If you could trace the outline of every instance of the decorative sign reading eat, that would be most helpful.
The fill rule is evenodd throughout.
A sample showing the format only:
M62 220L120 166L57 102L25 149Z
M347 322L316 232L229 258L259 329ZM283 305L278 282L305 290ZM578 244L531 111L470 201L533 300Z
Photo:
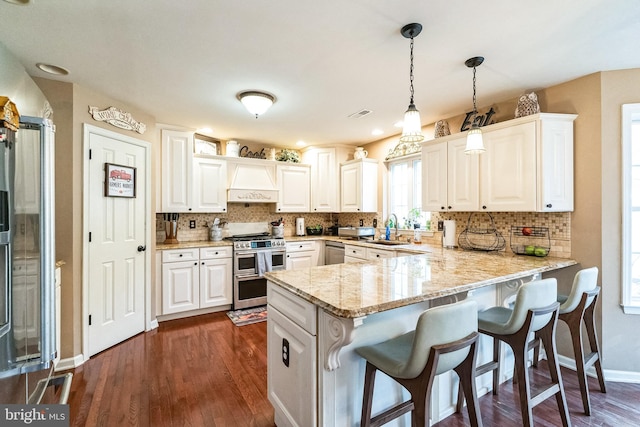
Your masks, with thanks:
M476 114L475 119L472 120L473 115L473 111L466 113L466 116L462 124L461 128L461 132L469 130L474 123L481 127L495 123L495 121L491 121L491 117L495 114L495 112L492 106L489 111L485 115Z

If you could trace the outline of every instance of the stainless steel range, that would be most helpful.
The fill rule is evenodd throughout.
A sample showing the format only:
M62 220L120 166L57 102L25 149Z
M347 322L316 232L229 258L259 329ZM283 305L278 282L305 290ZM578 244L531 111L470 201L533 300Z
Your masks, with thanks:
M225 238L234 242L233 298L234 304L234 309L239 309L267 304L266 296L267 282L263 275L267 271L285 270L286 242L281 238L274 238L266 233L237 235Z

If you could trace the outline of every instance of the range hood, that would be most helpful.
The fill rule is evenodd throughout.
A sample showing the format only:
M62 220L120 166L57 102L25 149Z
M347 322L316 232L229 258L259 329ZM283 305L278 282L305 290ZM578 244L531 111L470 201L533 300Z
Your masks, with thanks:
M237 158L237 159L227 159L228 171L228 202L257 203L276 203L278 200L278 189L276 183L276 166L275 162L266 160Z

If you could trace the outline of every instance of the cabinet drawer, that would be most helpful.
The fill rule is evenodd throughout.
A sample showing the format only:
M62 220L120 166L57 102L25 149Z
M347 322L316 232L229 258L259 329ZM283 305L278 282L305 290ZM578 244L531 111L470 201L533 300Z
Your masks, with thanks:
M366 248L364 247L357 246L345 245L345 256L353 257L354 258L365 259L367 258L366 253Z
M367 251L367 259L372 260L378 259L391 258L396 256L394 250L390 250L378 249L368 248Z
M268 282L267 285L267 303L278 310L293 322L312 335L316 335L316 309L315 305L309 302L278 286Z
M233 249L230 245L225 247L212 247L200 248L200 259L211 259L228 258L232 258Z
M293 252L311 251L315 250L315 241L301 241L297 242L287 242L286 249L288 253Z
M199 248L192 248L188 249L184 249L168 250L163 251L162 256L162 262L164 263L168 262L189 261L198 261L199 257Z

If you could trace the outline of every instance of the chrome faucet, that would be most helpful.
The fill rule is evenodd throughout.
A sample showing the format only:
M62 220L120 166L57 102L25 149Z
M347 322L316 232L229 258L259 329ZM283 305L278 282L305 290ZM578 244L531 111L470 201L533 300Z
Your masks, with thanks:
M399 240L400 234L399 236L398 221L396 214L392 213L391 213L389 217L389 219L390 221L392 216L394 218L395 236L395 240ZM388 222L387 223L388 225Z

